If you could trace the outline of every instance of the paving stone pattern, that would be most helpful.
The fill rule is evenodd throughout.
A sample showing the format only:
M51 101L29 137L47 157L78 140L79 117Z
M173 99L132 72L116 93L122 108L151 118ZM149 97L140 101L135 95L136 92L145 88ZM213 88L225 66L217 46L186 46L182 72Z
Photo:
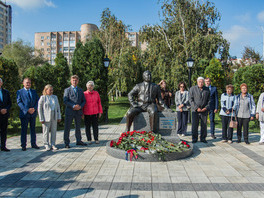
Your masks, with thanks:
M100 144L94 144L84 147L75 145L74 131L71 131L71 149L65 149L62 141L63 137L63 131L58 131L57 136L57 144L60 149L56 151L45 151L42 141L42 134L37 134L38 145L42 148L39 150L33 149L29 147L26 152L21 151L20 144L20 137L12 137L7 140L7 146L12 152L0 152L0 197L109 197L130 198L147 197L176 197L205 198L210 197L214 198L221 197L225 198L248 197L264 197L264 146L258 145L259 134L251 133L250 136L251 144L239 143L230 144L226 143L221 143L221 131L218 129L216 133L217 139L213 140L208 136L208 144L196 142L193 156L183 160L164 162L131 162L124 160L114 158L106 154L105 145L107 141L117 138L125 128L124 124L118 125L106 125L100 126ZM190 130L188 127L188 136L181 138L188 141L191 141ZM82 129L83 141L86 142L86 138Z

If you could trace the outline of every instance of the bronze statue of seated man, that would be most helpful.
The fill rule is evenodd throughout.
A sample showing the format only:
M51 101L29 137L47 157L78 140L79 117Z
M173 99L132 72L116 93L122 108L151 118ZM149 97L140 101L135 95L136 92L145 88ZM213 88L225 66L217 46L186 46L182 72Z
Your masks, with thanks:
M143 74L143 78L144 82L138 84L129 92L128 97L131 107L128 111L126 117L126 131L130 131L131 126L136 115L137 115L142 112L148 112L149 114L149 119L150 127L151 131L156 132L155 125L155 120L157 116L157 108L156 101L164 110L165 111L172 112L172 110L167 107L161 97L160 87L154 83L151 83L151 72L146 70Z

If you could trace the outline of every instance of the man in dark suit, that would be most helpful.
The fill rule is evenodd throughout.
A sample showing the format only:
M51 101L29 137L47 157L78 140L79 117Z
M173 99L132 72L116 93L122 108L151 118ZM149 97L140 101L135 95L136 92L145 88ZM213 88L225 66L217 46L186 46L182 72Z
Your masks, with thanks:
M7 128L8 124L9 111L11 107L12 103L11 102L10 95L8 91L2 88L3 82L3 81L0 77L0 124L1 142L1 151L5 151L6 152L10 151L10 150L6 148Z
M144 82L138 84L129 92L128 97L131 107L127 113L126 118L127 123L126 124L126 130L129 131L135 116L142 112L148 112L149 114L149 119L151 131L155 131L155 120L157 112L156 100L160 106L167 111L171 111L164 103L164 102L161 97L160 88L159 86L153 83L151 83L151 75L150 71L144 71L143 76Z
M31 79L27 78L26 77L23 81L23 86L25 87L17 91L17 103L20 109L19 118L20 116L21 124L21 143L22 151L26 151L27 141L27 133L28 123L30 123L30 127L31 143L32 148L39 149L39 148L36 143L36 137L35 126L37 114L38 102L39 97L38 96L36 90L31 89Z
M198 132L199 120L201 120L201 130L200 141L206 143L207 143L206 139L207 133L207 118L210 105L210 92L208 88L204 86L204 78L200 76L197 80L197 85L190 88L189 95L189 101L191 105L192 117L192 143L196 143L198 139Z
M215 120L214 122L215 117L215 113L217 113L218 109L218 95L217 88L213 86L211 86L211 79L206 77L205 82L206 87L208 87L210 91L210 108L209 113L210 123L210 127L211 137L214 139L216 139L215 134Z
M84 95L83 91L81 88L77 87L78 81L79 83L79 78L76 74L71 77L71 85L70 87L65 89L63 101L66 106L65 115L65 121L64 138L65 148L70 148L69 143L70 145L70 141L69 136L72 123L73 119L75 120L75 129L76 145L86 146L87 144L82 142L81 139L81 130L80 132L81 118L83 113L82 109L84 106L86 101Z

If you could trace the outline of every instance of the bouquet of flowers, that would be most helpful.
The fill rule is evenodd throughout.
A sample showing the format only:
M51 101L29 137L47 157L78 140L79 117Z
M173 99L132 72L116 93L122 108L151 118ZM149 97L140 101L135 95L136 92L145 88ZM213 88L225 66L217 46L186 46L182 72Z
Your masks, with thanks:
M180 142L176 144L169 142L162 138L160 134L156 134L152 132L140 131L130 131L122 133L121 134L119 138L117 142L113 140L110 143L110 147L121 149L126 151L126 160L130 155L130 162L134 156L137 159L139 151L140 152L142 152L150 154L155 154L159 155L159 160L164 160L164 154L166 153L179 152L190 149L190 145L186 142L184 141L180 141Z

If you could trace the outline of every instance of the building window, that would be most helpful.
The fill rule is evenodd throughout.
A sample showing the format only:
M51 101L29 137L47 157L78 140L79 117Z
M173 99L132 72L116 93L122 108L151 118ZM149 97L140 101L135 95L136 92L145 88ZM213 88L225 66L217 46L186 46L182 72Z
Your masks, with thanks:
M44 40L44 36L41 36L41 40Z
M63 41L63 47L68 47L69 45L69 41Z
M44 42L42 40L41 45L42 46L44 46Z
M47 51L50 52L50 48L47 48Z
M60 47L62 44L62 42L59 42Z
M68 52L69 50L69 48L68 47L64 47L63 50L63 52Z
M47 42L47 46L50 46L50 42Z
M75 41L70 41L70 47L75 47Z
M70 47L70 53L73 53L75 49L75 47Z
M62 52L62 48L59 48L59 52Z
M50 36L47 36L47 39L50 39Z
M44 52L44 48L41 48L41 52Z
M45 56L48 58L51 56L48 54Z

